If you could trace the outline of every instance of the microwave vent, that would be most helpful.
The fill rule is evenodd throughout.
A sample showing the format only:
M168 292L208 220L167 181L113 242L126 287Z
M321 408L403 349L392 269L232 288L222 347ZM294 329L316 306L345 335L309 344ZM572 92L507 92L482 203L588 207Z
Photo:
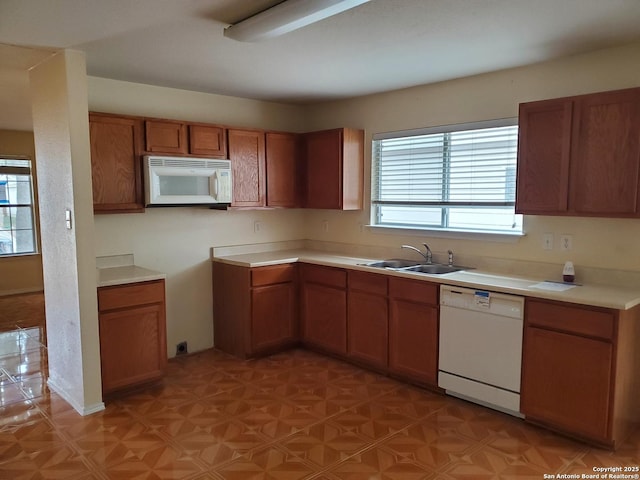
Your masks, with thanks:
M230 162L227 160L220 160L202 159L178 157L165 157L149 156L148 158L149 166L160 167L188 168L211 169L222 169L230 167Z

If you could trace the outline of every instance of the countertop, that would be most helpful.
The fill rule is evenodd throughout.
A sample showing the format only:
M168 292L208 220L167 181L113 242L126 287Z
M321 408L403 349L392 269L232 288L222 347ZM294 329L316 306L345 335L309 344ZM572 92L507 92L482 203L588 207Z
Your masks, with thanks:
M345 256L339 254L304 250L286 250L213 257L213 261L248 267L255 267L300 262L351 269L376 273L383 273L393 276L415 279L456 286L488 290L503 293L516 294L531 297L620 310L630 309L640 304L640 287L623 287L614 285L598 284L577 285L570 289L562 291L549 290L533 287L541 282L550 279L507 275L498 273L473 269L446 274L432 275L369 267L360 264L382 259L361 258Z
M166 275L163 273L134 265L121 266L106 268L97 268L97 281L98 287L110 286L165 279Z

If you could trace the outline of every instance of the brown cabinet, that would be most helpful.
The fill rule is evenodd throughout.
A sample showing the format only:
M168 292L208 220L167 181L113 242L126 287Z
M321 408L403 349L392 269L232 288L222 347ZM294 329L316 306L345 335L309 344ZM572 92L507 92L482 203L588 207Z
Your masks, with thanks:
M569 168L571 148L571 134L573 102L567 99L559 99L521 104L519 111L519 136L516 205L518 212L532 214L536 213L565 212L568 207Z
M632 378L638 366L638 358L632 353L640 331L637 325L638 309L623 312L534 299L526 300L521 401L521 409L528 420L603 445L615 447L629 432L640 408L637 393L637 386Z
M603 93L581 97L575 102L574 147L571 168L570 193L570 210L579 214L615 216L636 216L640 213L638 208L640 169L640 88L629 90Z
M299 207L301 194L300 190L301 184L301 136L293 133L281 133L267 132L266 137L266 183L267 187L266 204L273 207Z
M433 386L437 386L439 326L438 311L438 286L427 282L393 277L389 279L389 368L391 372L413 381Z
M143 180L141 168L142 138L142 120L130 117L123 117L106 114L90 113L89 118L94 213L127 213L144 211Z
M191 124L188 126L189 136L189 153L193 155L199 155L211 158L216 158L227 159L227 150L226 131L224 127L212 125L198 124Z
M145 120L145 128L146 152L169 154L188 154L187 133L187 125L183 122L168 120Z
M623 90L521 104L519 119L520 128L516 209L519 213L534 214L618 217L636 217L640 215L640 88Z
M369 273L350 270L348 274L348 310L347 315L348 333L348 356L359 363L363 363L377 368L386 369L388 365L388 322L387 275Z
M304 135L305 148L306 208L352 210L362 209L363 189L364 131L346 128L331 130L312 132Z
M324 351L344 356L347 352L347 308L346 271L342 269L315 265L301 264L300 268L301 290L301 317L302 337L305 344Z
M228 142L229 158L231 162L233 181L233 195L232 206L241 207L260 207L266 205L265 196L265 135L264 131L228 129Z
M165 288L164 279L119 286L99 287L98 292L99 324L100 334L100 351L103 394L107 395L116 391L159 379L164 375L167 359L165 307Z
M250 268L214 262L213 267L214 331L214 345L221 350L243 358L269 353L289 347L297 342L297 277L295 264L289 264Z

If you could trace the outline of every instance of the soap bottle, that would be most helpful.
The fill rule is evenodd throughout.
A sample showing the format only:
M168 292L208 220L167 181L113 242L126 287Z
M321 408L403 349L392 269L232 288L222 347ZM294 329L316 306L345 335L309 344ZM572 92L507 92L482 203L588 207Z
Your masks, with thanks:
M563 281L569 283L573 283L575 279L575 271L573 263L571 261L567 261L564 266L563 271Z

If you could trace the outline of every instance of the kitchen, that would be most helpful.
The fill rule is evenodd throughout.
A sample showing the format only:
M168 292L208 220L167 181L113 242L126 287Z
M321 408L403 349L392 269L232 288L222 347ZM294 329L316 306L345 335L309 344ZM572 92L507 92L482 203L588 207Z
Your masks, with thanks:
M372 246L370 257L405 256L396 250L404 243L419 245L427 238L432 249L440 256L451 248L464 263L465 256L496 258L521 262L538 262L556 264L559 271L566 260L573 260L578 273L586 267L637 272L640 268L640 254L635 245L640 229L637 221L632 219L599 219L527 216L525 222L526 236L514 243L497 243L481 240L433 238L418 234L388 235L360 227L369 223L367 210L353 212L288 210L268 210L218 212L195 208L149 209L142 215L103 215L95 218L95 257L133 253L137 264L167 273L167 334L168 356L174 355L176 343L187 341L191 352L210 348L213 342L210 265L210 247L251 243L265 243L305 239L342 245ZM518 68L358 98L305 106L271 103L107 79L91 76L87 79L89 110L290 131L308 131L344 126L363 128L368 134L420 127L516 116L518 102L638 86L636 60L640 52L640 46L636 43ZM570 259L557 243L562 233L574 236ZM551 250L542 249L542 234L554 233L557 245ZM365 158L370 158L370 143L365 141ZM365 179L371 174L366 166ZM256 221L262 226L255 232ZM365 193L370 189L365 181Z

